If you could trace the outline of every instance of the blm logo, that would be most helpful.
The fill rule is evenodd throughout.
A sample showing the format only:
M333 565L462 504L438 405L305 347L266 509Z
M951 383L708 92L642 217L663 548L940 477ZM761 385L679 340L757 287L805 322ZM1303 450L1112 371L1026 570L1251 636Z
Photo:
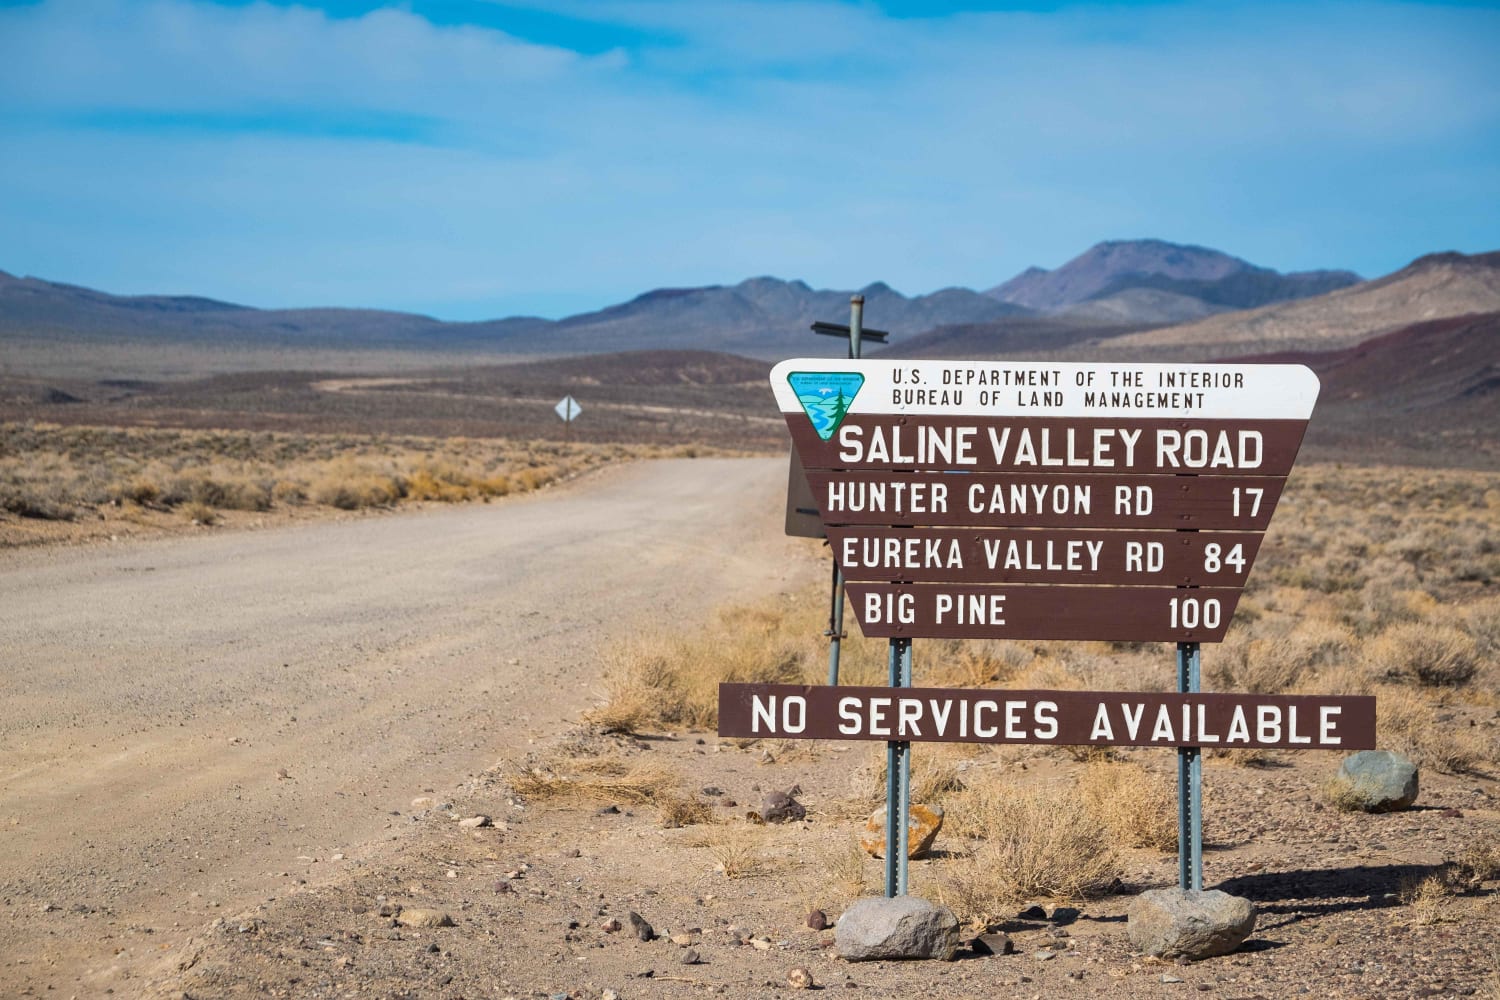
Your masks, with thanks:
M858 373L836 372L793 372L788 374L787 380L821 441L828 441L840 425L864 382L864 376Z

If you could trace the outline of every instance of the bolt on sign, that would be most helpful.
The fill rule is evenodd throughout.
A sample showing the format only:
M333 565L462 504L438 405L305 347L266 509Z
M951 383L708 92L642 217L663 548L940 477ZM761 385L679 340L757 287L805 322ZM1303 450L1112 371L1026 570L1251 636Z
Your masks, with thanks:
M770 378L863 631L867 636L1201 642L1221 642L1303 438L1319 389L1317 376L1301 365L1034 363L796 359L777 364Z

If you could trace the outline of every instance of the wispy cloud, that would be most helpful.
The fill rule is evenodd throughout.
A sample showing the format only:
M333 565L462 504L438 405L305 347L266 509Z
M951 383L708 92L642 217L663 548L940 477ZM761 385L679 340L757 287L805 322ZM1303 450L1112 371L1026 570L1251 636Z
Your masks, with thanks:
M596 306L654 285L728 281L767 271L845 287L883 278L909 291L997 282L1029 263L1054 265L1100 238L1147 235L1207 243L1276 267L1349 266L1379 272L1425 250L1495 244L1500 102L1493 71L1500 11L1391 3L1081 5L897 19L868 3L620 0L472 5L470 18L427 19L419 6L341 17L313 7L172 0L51 0L0 10L0 185L19 196L0 202L1 267L128 291L192 291L265 304L321 302L418 308L460 317Z

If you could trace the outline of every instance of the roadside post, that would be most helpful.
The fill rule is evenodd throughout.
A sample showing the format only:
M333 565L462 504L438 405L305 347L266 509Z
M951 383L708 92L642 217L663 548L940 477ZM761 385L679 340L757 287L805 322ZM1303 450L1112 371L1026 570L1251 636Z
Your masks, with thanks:
M911 741L943 741L1175 747L1179 757L1179 864L1182 889L1202 889L1202 745L1350 750L1374 747L1374 698L1201 693L1200 644L1222 641L1302 440L1320 387L1314 373L1299 365L1028 363L948 361L870 361L786 360L772 369L771 382L860 627L867 637L889 638L889 688L721 684L720 735L887 741L886 896L906 894ZM917 637L1171 642L1176 644L1176 693L950 690L913 687L912 640Z
M850 322L848 326L816 321L809 327L814 333L847 338L849 359L861 359L863 338L885 344L889 335L887 331L863 329L863 296L855 293L850 300ZM838 685L843 627L845 591L841 569L836 558L832 562L832 574L829 625L825 633L830 641L828 679L830 685ZM794 523L794 512L804 512L816 518L816 507L809 510L803 498L805 494L805 474L794 444L789 472L787 533L801 536L826 537L819 523L814 520L805 522L807 531Z
M581 407L569 393L555 405L554 410L565 423L565 441L570 440L570 430L572 421L581 413Z

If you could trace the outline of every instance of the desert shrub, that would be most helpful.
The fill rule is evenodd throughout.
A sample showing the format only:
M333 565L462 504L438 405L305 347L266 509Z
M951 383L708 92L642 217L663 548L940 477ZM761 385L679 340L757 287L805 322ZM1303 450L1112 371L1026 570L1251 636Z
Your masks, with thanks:
M181 511L192 523L205 526L214 524L218 519L218 515L214 508L207 504L195 501L191 501L181 506Z
M576 799L643 804L655 803L669 796L680 796L681 781L677 774L667 766L655 763L627 763L614 758L576 757L531 764L508 776L509 785L516 793L533 802Z
M60 498L49 494L35 485L13 481L0 481L0 510L21 517L40 520L70 521L76 517L76 509Z
M341 462L336 464L313 486L310 494L315 502L347 510L391 505L402 497L401 482L392 475L349 462Z
M286 479L282 479L275 482L271 490L272 502L291 505L297 505L305 502L308 498L306 487L302 483Z
M964 777L982 747L972 744L937 742L914 744L910 756L911 802L925 804L944 803L952 794L964 792L967 787ZM885 743L874 743L869 747L869 766L861 770L861 778L852 789L867 804L883 801L886 792L888 755Z
M1013 789L996 780L977 785L950 803L949 813L958 829L982 837L973 842L969 856L952 861L938 881L945 902L973 921L987 921L1006 913L1018 901L1039 898L1084 898L1107 893L1119 878L1120 868L1103 826L1086 810L1080 809L1070 789L1053 788Z
M755 630L719 631L710 634L672 635L644 633L606 648L604 655L605 703L586 713L583 720L605 730L631 732L652 727L706 729L717 723L718 684L723 683L792 683L804 681L801 654L789 644L770 642Z
M939 687L981 687L1007 680L1031 661L1035 655L1023 644L1009 641L987 640L934 640L923 644L923 659L931 665L924 671L924 684Z
M658 795L655 803L658 810L658 821L663 828L674 829L694 825L712 823L715 818L711 805L696 796L681 794L674 792L666 792Z
M157 482L149 478L139 477L127 483L118 485L111 491L114 499L131 502L143 506L150 506L161 501L163 490Z
M1118 842L1128 846L1168 852L1177 850L1176 793L1173 784L1165 778L1133 763L1097 761L1088 765L1081 776L1079 789L1084 806L1110 833Z
M1438 710L1417 691L1402 685L1381 685L1371 689L1376 698L1377 732L1380 746L1403 753L1422 766L1453 774L1472 772L1483 761L1494 756L1494 745L1487 746L1481 736L1472 727L1457 725L1452 720L1440 717Z
M1203 675L1211 690L1267 694L1281 693L1294 686L1305 676L1323 667L1337 663L1351 655L1354 639L1347 629L1334 623L1314 618L1298 620L1288 628L1286 619L1278 618L1262 628L1231 632L1220 646L1204 657Z
M1478 646L1472 637L1452 626L1432 623L1407 623L1393 626L1366 644L1363 654L1367 666L1379 678L1394 681L1415 681L1423 685L1442 686L1462 685L1473 677L1479 666Z

